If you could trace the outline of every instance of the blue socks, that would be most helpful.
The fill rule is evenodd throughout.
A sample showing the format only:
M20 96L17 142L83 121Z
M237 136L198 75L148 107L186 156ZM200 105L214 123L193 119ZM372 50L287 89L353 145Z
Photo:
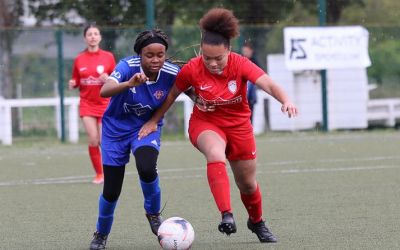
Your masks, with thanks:
M159 177L157 176L155 180L153 182L147 183L140 180L140 185L141 183L142 190L144 197L144 208L147 214L156 214L160 212L161 196L161 190L159 186Z
M104 235L108 235L110 233L113 221L114 215L114 211L117 204L117 201L113 202L108 202L108 201L104 199L103 195L101 193L99 200L99 215L97 225L97 230L100 234Z
M140 180L140 183L142 188L144 199L144 208L147 214L155 214L159 213L160 209L161 199L161 191L159 185L159 180L158 176L153 182L149 183L144 182ZM104 235L108 235L110 233L114 217L114 211L117 205L117 201L113 202L109 202L104 198L102 193L99 198L99 214L97 224L97 230L100 234Z

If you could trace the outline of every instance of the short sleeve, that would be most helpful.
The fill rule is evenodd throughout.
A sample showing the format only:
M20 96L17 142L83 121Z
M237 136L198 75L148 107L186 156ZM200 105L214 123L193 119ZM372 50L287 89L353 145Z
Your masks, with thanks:
M117 82L118 83L124 82L129 80L131 76L129 74L129 68L128 64L124 61L119 61L114 70L109 77L109 79L111 79Z
M250 60L246 58L242 57L244 58L243 61L241 69L242 69L242 75L245 81L246 80L250 81L253 83L255 83L258 78L265 74L265 72L258 66Z
M184 91L186 91L191 85L190 79L191 79L190 69L190 65L187 64L182 67L182 68L179 72L176 78L175 84L178 89L183 92Z

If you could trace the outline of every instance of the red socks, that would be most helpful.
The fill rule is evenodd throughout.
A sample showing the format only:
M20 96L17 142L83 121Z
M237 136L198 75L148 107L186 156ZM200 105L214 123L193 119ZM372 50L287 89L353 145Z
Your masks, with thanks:
M211 162L207 164L207 174L209 185L215 201L220 212L231 212L230 192L229 178L227 174L225 162ZM249 215L249 218L253 224L262 221L262 198L260 190L258 184L256 191L251 194L245 194L241 193L241 199Z
M207 164L207 175L210 188L217 206L220 212L230 212L231 210L230 195L230 191L229 178L226 170L226 166L224 162L211 162Z
M249 218L253 224L261 221L262 219L262 199L260 190L258 184L257 187L256 191L251 194L245 194L241 193L241 199L244 205L247 210L249 215Z
M88 146L89 155L94 169L97 175L102 174L103 174L102 163L101 157L100 150L98 146Z

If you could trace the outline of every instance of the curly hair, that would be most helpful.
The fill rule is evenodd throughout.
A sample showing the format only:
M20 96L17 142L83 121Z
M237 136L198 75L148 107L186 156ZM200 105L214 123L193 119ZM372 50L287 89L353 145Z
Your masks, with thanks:
M239 32L239 23L238 19L234 16L233 12L227 9L221 8L212 8L201 18L199 23L202 34L201 43L216 45L223 44L228 47L230 46L230 40L238 36Z
M168 47L168 37L162 30L158 29L154 29L150 30L147 30L140 33L137 37L134 44L134 51L139 55L141 52L142 48L152 43L159 43L163 44L166 48L167 51Z

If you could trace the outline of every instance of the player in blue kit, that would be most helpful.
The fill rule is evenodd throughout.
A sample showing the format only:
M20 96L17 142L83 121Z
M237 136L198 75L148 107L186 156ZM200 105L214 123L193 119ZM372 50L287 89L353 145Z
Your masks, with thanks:
M160 30L156 29L141 32L135 40L134 50L139 56L131 56L121 60L107 80L100 92L102 97L111 97L111 100L103 116L102 143L102 154L104 174L104 184L103 191L99 198L99 213L96 232L90 245L90 249L105 249L106 241L112 227L114 212L122 187L126 165L129 161L131 151L134 156L144 198L144 209L152 231L155 235L163 219L160 214L161 193L157 171L157 160L160 148L161 128L163 124L162 119L158 124L158 130L143 139L138 140L138 133L143 124L151 118L153 113L165 100L180 68L176 65L166 61L166 52L168 48L168 37Z

